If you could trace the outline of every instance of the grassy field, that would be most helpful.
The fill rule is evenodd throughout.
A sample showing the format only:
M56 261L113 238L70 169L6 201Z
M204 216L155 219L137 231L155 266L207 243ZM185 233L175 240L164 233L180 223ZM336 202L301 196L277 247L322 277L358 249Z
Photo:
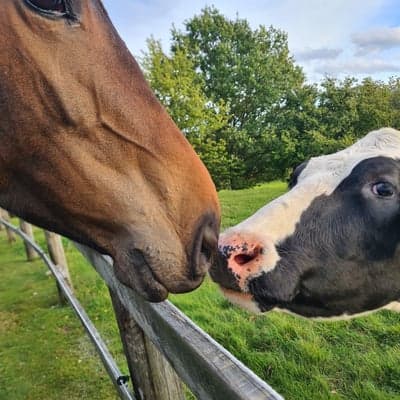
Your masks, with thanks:
M199 325L289 400L336 399L400 399L400 315L386 311L367 317L345 322L314 322L275 312L256 316L231 306L220 294L216 286L208 280L198 291L184 295L172 296L171 300ZM67 307L58 307L55 286L41 262L25 263L22 242L10 246L6 243L5 234L0 232L0 400L31 400L116 399L110 382L72 311ZM73 281L78 296L118 360L122 370L126 372L116 327L107 291L102 282L69 243L65 243ZM223 226L227 227L242 220L268 201L286 190L284 183L274 182L251 189L239 191L221 191L220 196L223 212ZM43 244L43 236L38 231L37 240Z

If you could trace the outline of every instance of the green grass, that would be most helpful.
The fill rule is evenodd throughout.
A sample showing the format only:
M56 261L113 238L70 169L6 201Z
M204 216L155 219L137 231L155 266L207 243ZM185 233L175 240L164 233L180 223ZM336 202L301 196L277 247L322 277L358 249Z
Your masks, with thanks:
M217 287L209 279L198 290L188 294L171 296L171 300L199 325L267 382L288 399L363 399L400 399L400 315L385 311L366 317L344 322L315 322L275 312L256 316L232 306L221 296ZM25 263L22 243L9 246L6 242L4 233L0 233L0 400L34 399L116 399L114 391L88 340L71 310L57 305L57 296L53 280L45 274L45 268L41 262ZM119 361L122 370L126 372L116 327L106 289L101 281L70 244L66 248L75 289L79 298ZM255 210L286 190L284 183L274 182L251 189L239 191L222 191L220 195L223 212L223 227L230 226L252 214ZM38 242L43 243L42 235L37 234Z
M57 399L61 400L100 399L117 399L114 389L92 345L71 308L59 306L55 282L48 274L42 261L26 262L23 245L20 240L11 246L6 242L4 230L0 234L0 400L44 400ZM117 357L126 374L127 369L123 362L122 351L106 288L102 282L69 243L65 242L71 272L76 290L88 313L102 333L113 354ZM36 230L36 240L44 247L43 232Z

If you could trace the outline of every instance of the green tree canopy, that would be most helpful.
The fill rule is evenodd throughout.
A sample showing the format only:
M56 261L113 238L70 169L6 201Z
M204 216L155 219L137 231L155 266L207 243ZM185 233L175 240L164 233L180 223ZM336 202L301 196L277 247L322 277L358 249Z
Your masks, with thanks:
M177 50L172 57L168 57L163 51L160 42L153 39L148 39L148 52L143 59L146 75L156 94L185 135L191 143L210 171L218 187L230 187L229 172L231 162L227 152L225 140L219 135L222 130L227 128L229 115L223 101L212 102L204 93L201 76L196 73L192 62L183 51Z
M268 28L261 26L253 31L247 21L238 17L234 20L227 19L215 7L206 7L200 14L185 22L183 32L173 28L170 56L163 54L160 44L152 40L148 41L149 49L144 58L144 67L147 72L147 76L161 101L165 104L176 122L195 146L193 135L190 135L188 129L200 130L200 126L211 119L213 128L217 109L219 117L224 116L224 123L214 130L216 142L223 143L228 154L224 159L228 164L229 179L224 181L223 186L240 187L247 186L261 180L270 179L277 169L268 164L253 162L262 158L270 150L264 147L273 145L264 137L274 133L274 122L285 107L293 89L302 87L304 76L300 68L296 66L289 53L286 34L272 27ZM213 168L207 163L215 179ZM222 185L217 178L218 187ZM194 123L201 125L195 127Z
M300 67L296 66L289 52L286 33L272 27L267 28L261 25L258 29L252 30L247 20L237 17L234 21L223 16L215 7L205 7L199 15L194 17L185 23L185 28L182 32L176 29L172 30L172 53L184 49L202 76L205 84L205 93L211 98L224 101L230 108L232 126L249 132L260 133L270 121L270 117L274 110L279 109L290 91L304 82L304 76Z
M386 83L367 78L360 82L351 77L339 80L327 76L319 85L306 84L303 70L296 65L289 51L286 33L273 27L260 26L253 30L247 21L238 17L232 20L224 16L214 7L206 7L197 15L185 22L182 30L173 27L169 52L165 54L158 40L150 39L143 60L146 75L156 94L203 160L210 171L218 188L226 187L239 188L274 179L287 177L293 166L315 155L332 152L345 147L371 130L384 126L400 127L400 78L394 78Z

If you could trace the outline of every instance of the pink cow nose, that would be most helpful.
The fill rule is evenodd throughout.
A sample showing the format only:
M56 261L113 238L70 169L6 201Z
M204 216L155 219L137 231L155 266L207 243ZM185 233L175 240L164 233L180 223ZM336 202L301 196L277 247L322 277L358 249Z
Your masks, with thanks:
M221 254L226 261L228 270L236 277L237 283L242 290L246 290L247 278L255 274L259 273L262 267L265 249L260 240L250 236L236 234L232 235L222 235L219 242L219 250Z
M256 245L250 246L246 243L233 250L229 259L228 263L236 266L239 270L244 268L248 268L253 261L256 262L259 260L259 256L263 254L263 249L260 245Z

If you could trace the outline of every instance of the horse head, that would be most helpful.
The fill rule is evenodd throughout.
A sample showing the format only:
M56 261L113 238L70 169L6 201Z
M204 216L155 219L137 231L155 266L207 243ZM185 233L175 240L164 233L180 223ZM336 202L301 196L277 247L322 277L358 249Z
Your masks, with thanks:
M220 214L216 191L208 172L190 145L155 97L145 80L138 65L117 33L99 0L9 0L0 4L0 206L37 225L61 234L112 256L117 276L125 284L136 289L151 301L162 301L168 294L192 290L201 283L216 249Z

